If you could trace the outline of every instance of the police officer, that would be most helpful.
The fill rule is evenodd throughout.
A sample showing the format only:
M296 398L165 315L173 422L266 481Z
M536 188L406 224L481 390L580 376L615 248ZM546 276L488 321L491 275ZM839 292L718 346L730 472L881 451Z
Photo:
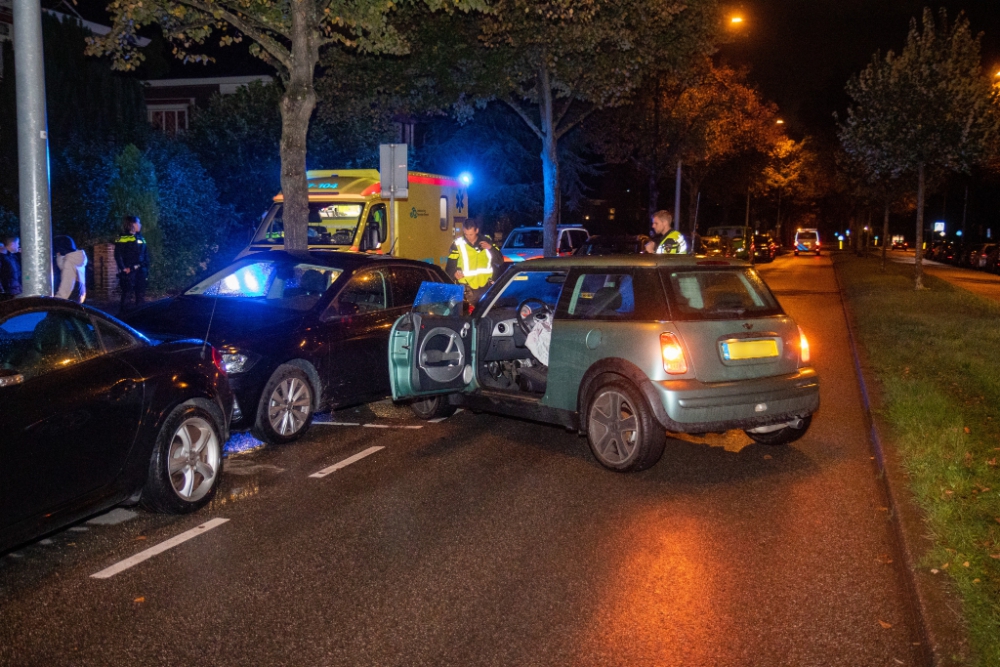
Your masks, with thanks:
M143 304L148 276L148 247L141 233L141 223L138 216L124 216L123 220L122 235L116 240L114 254L118 270L119 285L121 291L120 312L125 312L127 300L130 293L134 294L135 305L139 306Z
M479 300L496 277L502 272L503 264L502 255L489 238L480 235L478 221L467 218L463 224L463 235L452 244L445 271L460 284L466 286L467 296L470 303L475 303Z
M688 252L686 239L680 232L671 229L673 220L672 214L665 210L655 212L652 218L652 229L654 233L653 239L646 244L645 248L647 253L666 254L683 254Z

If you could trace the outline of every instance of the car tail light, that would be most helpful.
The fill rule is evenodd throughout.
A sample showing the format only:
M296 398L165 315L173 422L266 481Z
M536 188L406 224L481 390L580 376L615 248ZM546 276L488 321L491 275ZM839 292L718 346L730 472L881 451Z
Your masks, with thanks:
M802 363L809 363L811 357L809 343L806 336L800 326L798 328L799 334L800 359Z
M688 372L683 350L677 337L672 333L661 333L660 338L661 352L664 370L669 374L682 374Z
M213 347L211 349L212 361L215 367L224 375L226 374L222 354L217 348Z

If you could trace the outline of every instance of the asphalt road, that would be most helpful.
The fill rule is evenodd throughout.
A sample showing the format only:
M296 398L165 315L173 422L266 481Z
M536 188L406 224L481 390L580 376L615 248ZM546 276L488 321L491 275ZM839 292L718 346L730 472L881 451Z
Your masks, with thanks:
M755 445L742 433L670 440L661 463L639 474L619 475L597 466L580 437L555 427L465 411L437 424L421 424L391 405L380 404L334 414L334 421L384 426L316 425L304 441L289 446L258 449L229 457L221 494L209 507L191 517L168 517L121 509L0 558L0 665L511 665L746 666L923 665L925 658L870 449L838 293L828 257L785 257L761 270L785 307L806 330L822 380L822 406L805 438L787 448ZM91 576L216 518L229 520L196 532L193 538L105 579ZM309 477L372 447L383 448L321 477Z

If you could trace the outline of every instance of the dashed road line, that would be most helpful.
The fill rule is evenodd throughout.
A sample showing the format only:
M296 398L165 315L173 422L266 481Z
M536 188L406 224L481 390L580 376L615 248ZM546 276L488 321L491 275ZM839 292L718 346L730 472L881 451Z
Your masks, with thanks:
M414 430L423 428L423 425L397 425L375 424L364 424L361 426L368 428L398 429L407 429Z
M310 475L310 478L315 478L320 479L332 473L356 462L384 448L383 446L373 446L361 452Z
M92 575L91 578L106 579L149 559L221 525L229 521L229 518L215 518L194 528L136 554Z

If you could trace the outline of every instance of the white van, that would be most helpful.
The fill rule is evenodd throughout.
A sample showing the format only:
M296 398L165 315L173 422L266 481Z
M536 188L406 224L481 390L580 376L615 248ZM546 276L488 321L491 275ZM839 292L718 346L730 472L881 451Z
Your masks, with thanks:
M814 228L799 228L796 233L794 251L794 255L798 255L802 252L813 252L817 255L820 255L821 244L818 230Z

